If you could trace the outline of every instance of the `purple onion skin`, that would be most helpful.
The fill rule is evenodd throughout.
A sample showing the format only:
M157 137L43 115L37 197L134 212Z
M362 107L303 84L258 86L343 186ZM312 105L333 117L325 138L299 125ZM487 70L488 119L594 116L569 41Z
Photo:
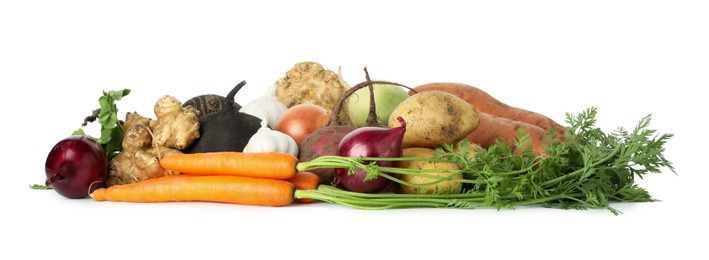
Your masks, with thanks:
M60 141L54 146L48 155L45 165L45 171L47 179L45 184L52 187L57 193L68 198L75 199L85 198L92 191L103 186L108 173L108 159L103 149L99 143L86 136L71 136Z
M376 127L364 127L358 128L346 135L339 144L338 156L344 156L357 157L361 156L368 157L402 157L402 148L401 143L406 129L406 125L403 119L398 118L402 125L396 128ZM377 177L365 182L366 172L357 168L354 174L348 174L348 169L337 168L336 171L336 178L335 183L340 187L353 192L374 193L378 192L386 188L392 181L383 177ZM393 167L396 162L386 162L382 161L375 164L385 167ZM366 164L370 163L365 161Z

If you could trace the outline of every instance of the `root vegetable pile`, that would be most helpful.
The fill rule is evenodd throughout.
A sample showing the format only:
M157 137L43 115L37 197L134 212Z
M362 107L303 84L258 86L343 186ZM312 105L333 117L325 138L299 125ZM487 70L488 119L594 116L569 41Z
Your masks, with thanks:
M536 204L559 208L605 208L616 214L620 213L611 206L611 202L648 202L654 200L646 190L638 186L633 180L648 173L659 173L664 167L674 171L671 163L662 156L663 146L673 135L669 134L657 135L655 130L649 129L650 117L644 117L631 132L621 129L611 134L606 134L594 126L596 110L592 108L577 115L568 115L569 129L563 140L550 140L550 146L547 150L548 156L540 156L533 153L527 135L519 133L515 141L515 149L500 141L485 149L481 149L473 156L469 155L470 144L466 139L457 144L436 149L433 157L364 157L322 156L307 162L300 162L291 155L283 153L210 153L175 155L162 159L164 168L183 172L190 176L215 176L222 175L274 180L291 178L298 172L324 168L346 169L352 173L361 170L365 171L368 178L385 178L405 187L420 187L421 193L406 194L392 193L368 193L347 191L328 185L320 185L315 189L294 189L293 199L306 199L319 200L364 209L375 209L421 207L446 207L471 209L481 207L508 208ZM383 167L375 163L389 161L404 163L414 161L454 164L461 168ZM196 193L193 198L186 194L167 198L161 197L159 201L182 201L205 200ZM450 192L459 189L440 189L429 192L434 185L443 183L459 183L460 192ZM140 184L121 188L129 192L136 192L129 188L142 189ZM129 196L116 201L143 201L151 199L145 198L131 200ZM430 181L417 181L403 176L424 177ZM112 191L113 187L106 190L120 195L122 190ZM233 196L242 196L241 192L233 191ZM266 193L266 198L270 188L261 187ZM192 189L204 189L196 184Z
M565 209L604 208L615 214L621 213L611 206L615 202L650 202L656 200L634 181L650 173L675 172L673 165L662 153L673 134L661 134L650 128L651 115L642 118L632 129L619 128L609 134L596 126L597 110L594 106L576 114L566 113L563 125L546 116L526 109L508 105L476 87L458 83L429 83L410 89L399 83L370 79L366 70L366 80L352 88L339 76L312 61L297 64L270 88L276 92L262 97L274 102L251 102L248 106L250 113L259 113L259 104L268 104L276 112L258 117L241 112L233 97L246 82L239 83L225 98L214 95L199 95L183 104L167 94L155 104L155 120L133 113L126 113L125 122L118 120L115 102L130 91L105 92L99 119L103 125L100 141L109 165L105 185L92 186L89 196L97 201L141 202L149 203L198 201L263 206L285 206L295 203L326 202L361 209L378 209L428 207L472 209L482 207L502 209L531 205ZM368 87L369 95L367 125L362 125L361 114L356 122L351 122L345 105L353 92ZM298 149L243 149L249 140L265 145L277 135L299 145ZM320 116L288 116L288 110L311 105L319 109ZM290 126L317 126L306 131L290 131L295 127L280 128L287 121ZM394 93L400 93L409 89L409 96L395 100L388 98ZM386 113L377 113L376 107L381 104L387 106ZM376 84L386 86L388 90L373 91ZM256 136L258 120L262 133L273 132ZM362 109L351 109L353 113L364 113ZM92 172L90 176L103 176L98 172Z

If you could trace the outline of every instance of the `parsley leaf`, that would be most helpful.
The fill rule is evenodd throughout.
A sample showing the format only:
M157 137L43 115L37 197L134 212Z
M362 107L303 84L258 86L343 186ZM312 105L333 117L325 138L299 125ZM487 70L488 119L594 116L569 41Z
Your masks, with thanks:
M107 92L103 90L103 94L99 99L100 108L97 115L98 120L101 126L101 134L99 138L92 137L100 143L104 149L109 159L111 159L117 155L122 149L123 131L123 123L118 118L118 109L115 102L130 94L130 89L124 89L122 90L116 90ZM81 128L74 131L71 135L87 135Z

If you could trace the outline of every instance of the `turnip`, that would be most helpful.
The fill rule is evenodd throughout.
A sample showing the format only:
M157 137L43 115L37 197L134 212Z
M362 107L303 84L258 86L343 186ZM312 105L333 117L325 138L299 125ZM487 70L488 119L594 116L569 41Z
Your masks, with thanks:
M389 84L373 84L374 97L376 108L376 115L379 125L386 125L392 112L396 106L409 96L407 92L400 86ZM347 107L349 112L352 125L356 127L362 127L367 125L367 119L369 115L370 107L369 89L363 88L354 92L347 100Z
M306 137L299 145L299 161L309 161L321 156L332 155L336 155L339 150L339 144L345 136L356 129L355 126L338 123L338 116L341 109L345 107L345 102L356 92L363 91L370 94L361 94L359 98L364 98L368 97L371 101L375 98L372 89L368 87L371 85L388 85L406 87L401 84L381 81L371 81L365 67L365 73L367 81L362 82L349 89L338 99L333 108L328 124L324 127L318 129ZM312 169L312 172L318 175L322 184L331 184L335 179L335 169L329 168ZM367 102L367 116L365 122L367 126L381 126L376 117L377 106L376 108L377 101L373 102Z
M86 136L70 136L58 142L50 151L45 164L45 171L47 179L45 185L51 187L58 193L68 198L77 199L87 197L89 193L96 189L104 186L108 171L108 159L104 150L98 142Z

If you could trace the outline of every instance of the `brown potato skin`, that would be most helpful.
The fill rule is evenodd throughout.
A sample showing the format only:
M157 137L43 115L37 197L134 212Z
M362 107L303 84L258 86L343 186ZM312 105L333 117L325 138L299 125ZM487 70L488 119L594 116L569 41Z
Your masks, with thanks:
M454 144L461 140L478 127L479 121L478 112L476 108L468 103L464 100L452 94L441 91L426 91L411 96L401 103L393 110L388 122L388 127L398 127L400 124L396 117L402 117L406 122L406 130L402 142L402 147L421 147L434 148L441 147L445 144Z
M453 193L458 193L462 188L462 183L448 180L437 184L420 187L404 185L399 185L397 192L409 194L432 194L437 191L449 191ZM460 168L457 165L448 163L432 163L425 161L401 161L396 163L396 167L412 169L430 169L453 170L457 170ZM434 157L434 149L419 147L404 148L402 157ZM408 182L421 184L435 181L435 179L420 176L404 175L397 175L400 179ZM454 178L459 179L463 178L462 173L453 173L442 171L440 172L434 172L426 173L437 176L446 177L454 174Z

